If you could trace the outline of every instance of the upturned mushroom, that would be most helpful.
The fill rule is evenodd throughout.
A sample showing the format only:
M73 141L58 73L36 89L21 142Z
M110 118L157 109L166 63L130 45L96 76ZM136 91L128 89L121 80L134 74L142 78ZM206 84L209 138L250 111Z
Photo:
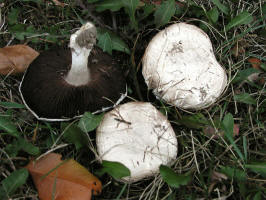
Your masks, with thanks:
M143 75L148 88L152 90L156 97L157 97L172 105L185 109L200 109L208 107L217 100L224 90L227 84L227 76L225 71L222 66L218 63L215 57L211 42L207 34L197 27L196 26L184 23L177 23L168 27L156 34L147 47L143 59Z
M60 121L67 120L82 115L85 111L98 112L105 110L112 107L122 101L126 94L126 83L123 75L117 64L111 57L96 46L96 28L92 23L88 22L77 31L71 35L69 49L60 49L44 51L33 61L27 70L20 85L20 91L22 99L27 108L31 111L34 116L40 120L53 121Z
M131 102L119 106L104 115L104 117L96 131L96 143L100 161L105 160L119 162L125 165L130 170L131 174L129 177L124 177L123 180L127 182L134 182L157 173L161 164L167 165L172 163L175 159L177 155L177 141L175 133L166 117L153 106L149 103L137 102Z

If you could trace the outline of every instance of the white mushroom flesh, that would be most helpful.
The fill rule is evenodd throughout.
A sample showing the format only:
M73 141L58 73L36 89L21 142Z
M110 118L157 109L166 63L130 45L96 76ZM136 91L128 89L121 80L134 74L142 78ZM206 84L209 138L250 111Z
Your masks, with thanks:
M92 23L88 22L86 24L81 27L78 31L71 35L69 47L71 48L72 56L72 61L71 68L66 77L65 76L65 81L70 84L75 86L86 85L90 80L90 71L88 67L87 66L88 62L88 58L93 47L96 41L96 28ZM85 38L87 35L88 40L85 40L86 44L85 46L81 46L77 40L77 38L82 34L84 34Z
M123 164L131 171L131 176L122 179L129 182L137 181L145 177L150 176L158 172L160 164L168 165L176 158L177 152L177 140L174 132L167 118L149 103L131 102L119 106L105 115L97 130L96 140L98 153L101 160L115 161Z
M179 24L174 24L161 31L152 39L147 48L143 60L143 71L142 71L145 81L150 89L153 89L153 93L159 98L170 104L186 109L199 109L207 107L216 101L226 87L227 81L227 77L225 72L215 58L211 42L207 34L195 26L184 23L177 23Z

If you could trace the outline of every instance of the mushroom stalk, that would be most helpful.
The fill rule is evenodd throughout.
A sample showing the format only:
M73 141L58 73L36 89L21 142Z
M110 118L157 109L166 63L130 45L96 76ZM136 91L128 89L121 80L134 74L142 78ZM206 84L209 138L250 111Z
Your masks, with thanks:
M65 80L68 84L76 86L85 85L90 81L90 71L88 67L87 68L88 58L91 50L89 50L85 48L84 48L80 50L74 49L72 49L72 61L71 68L65 78Z
M81 27L80 30L76 31L75 33L71 35L70 41L70 45L72 56L72 62L71 67L65 78L65 80L68 84L76 86L87 85L90 80L90 70L88 67L88 58L93 47L93 46L96 42L96 29L94 25L90 23L87 23Z

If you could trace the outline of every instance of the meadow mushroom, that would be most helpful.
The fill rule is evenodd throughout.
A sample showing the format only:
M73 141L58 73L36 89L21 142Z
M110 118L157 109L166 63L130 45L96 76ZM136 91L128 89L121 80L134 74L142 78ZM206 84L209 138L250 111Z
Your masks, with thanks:
M104 115L104 117L97 129L96 138L97 150L99 155L100 161L104 160L120 162L126 166L131 171L131 176L122 179L128 182L133 182L152 175L158 172L160 164L168 165L177 157L177 141L175 133L166 117L153 106L149 103L137 102L131 102L119 106Z
M207 34L197 27L196 26L184 23L177 23L168 27L156 34L147 47L143 59L143 75L148 88L153 90L153 93L159 98L172 105L185 109L201 109L209 106L217 100L224 90L227 84L227 77L225 71L217 61L214 54L211 42Z
M69 49L55 49L42 52L31 64L27 70L20 85L20 91L23 101L27 107L39 120L56 121L68 120L76 116L80 116L86 111L95 112L99 112L118 104L125 97L126 91L126 85L125 80L121 71L112 57L105 53L99 48L95 46L96 42L96 28L92 23L88 22L72 35L70 39Z

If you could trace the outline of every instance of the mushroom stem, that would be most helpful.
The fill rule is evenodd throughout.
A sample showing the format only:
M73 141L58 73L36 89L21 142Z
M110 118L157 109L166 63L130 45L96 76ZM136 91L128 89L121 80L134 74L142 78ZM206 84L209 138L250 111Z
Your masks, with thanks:
M65 78L65 80L68 84L76 86L85 85L90 81L90 71L88 67L87 68L88 58L89 54L91 50L85 49L82 50L84 51L78 51L74 49L72 49L72 61L71 68Z
M72 54L72 62L71 67L68 73L65 78L65 81L69 84L76 86L86 85L90 80L90 70L87 65L88 63L88 58L93 47L96 42L96 29L94 25L89 22L84 25L77 31L73 34L71 35L70 42L70 46Z

